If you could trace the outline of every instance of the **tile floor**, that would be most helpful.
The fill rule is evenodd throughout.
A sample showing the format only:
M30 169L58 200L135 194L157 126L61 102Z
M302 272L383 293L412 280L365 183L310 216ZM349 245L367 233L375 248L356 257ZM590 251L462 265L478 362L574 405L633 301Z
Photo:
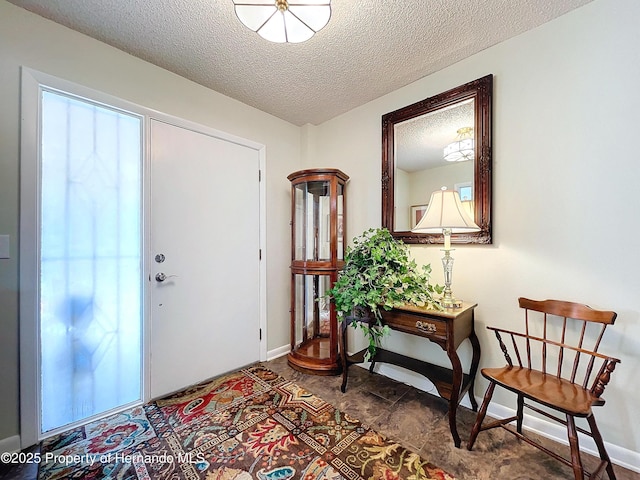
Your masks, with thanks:
M458 407L458 428L462 441L462 449L455 448L449 432L446 402L440 398L423 392L378 374L372 374L357 366L351 366L346 394L340 392L341 376L331 377L307 375L289 368L285 356L265 363L267 367L286 378L291 380L382 433L418 453L426 459L455 475L458 480L523 480L527 479L568 480L574 478L571 469L500 429L480 433L473 451L469 452L465 447L471 427L475 419L475 413L464 407ZM13 469L9 470L0 465L0 479L36 479L37 471L32 468ZM640 480L640 474L615 465L617 480ZM567 448L546 439L539 439L548 447L565 454ZM583 460L587 468L596 464L595 459L590 457Z
M571 469L501 429L494 429L480 433L472 452L465 449L469 434L476 417L476 413L460 405L458 412L458 431L462 439L462 449L455 448L449 429L446 401L378 374L370 374L367 370L355 365L350 368L346 392L342 395L340 388L342 377L324 377L304 374L289 368L285 356L265 363L268 368L303 387L383 434L394 439L455 476L458 480L522 480L526 479L563 480L573 479L573 473ZM640 480L640 474L618 466L613 466L618 480ZM568 447L541 438L539 442L563 455L568 456ZM598 463L595 458L583 455L584 466L588 469Z

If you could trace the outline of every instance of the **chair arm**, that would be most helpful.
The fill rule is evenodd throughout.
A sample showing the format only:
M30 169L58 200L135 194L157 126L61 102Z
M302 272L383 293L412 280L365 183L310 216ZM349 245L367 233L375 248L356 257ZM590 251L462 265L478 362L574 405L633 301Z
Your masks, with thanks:
M619 359L581 348L552 340L503 329L487 326L488 329L494 331L504 356L509 366L513 368L513 362L509 354L509 350L502 339L501 334L510 336L513 345L513 349L520 367L524 367L516 338L526 339L526 356L527 364L525 368L532 369L530 342L534 341L543 345L542 349L541 370L546 374L547 366L546 344L560 349L560 354L556 364L557 371L556 376L561 377L564 350L575 352L573 362L573 369L571 375L566 378L575 383L581 354L590 357L586 368L581 377L583 378L582 387L586 389L592 374L595 361L599 359L602 363L590 387L590 391L599 399L609 381Z
M498 337L500 332L504 334L541 342L561 348L563 348L593 356L606 361L616 363L621 363L619 359L602 354L601 353L592 351L566 344L543 338L512 331L489 326L485 327L495 332Z

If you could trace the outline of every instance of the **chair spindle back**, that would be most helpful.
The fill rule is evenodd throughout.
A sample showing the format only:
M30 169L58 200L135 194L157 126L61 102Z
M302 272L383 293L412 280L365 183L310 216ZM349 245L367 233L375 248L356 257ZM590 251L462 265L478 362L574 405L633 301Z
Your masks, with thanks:
M493 329L509 366L514 366L507 346L503 343L500 333L510 335L514 353L519 366L524 367L520 345L524 342L526 357L526 368L533 369L537 367L534 355L539 355L539 370L546 374L552 373L559 378L564 378L574 383L582 384L582 388L587 388L591 378L595 378L590 390L599 397L607 383L608 378L619 360L598 354L598 349L607 326L614 324L617 314L612 311L595 310L583 304L554 300L537 301L521 297L518 305L525 310L525 334L501 330ZM602 361L595 377L591 377L597 360ZM571 367L571 374L563 377L565 364ZM593 345L585 345L586 342L593 338ZM558 355L551 355L551 350ZM586 365L582 362L586 359Z

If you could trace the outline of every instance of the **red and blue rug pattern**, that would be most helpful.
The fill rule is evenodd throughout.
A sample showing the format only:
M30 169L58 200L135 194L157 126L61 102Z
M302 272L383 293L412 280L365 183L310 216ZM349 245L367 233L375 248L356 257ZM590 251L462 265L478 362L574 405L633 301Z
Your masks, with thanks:
M396 479L417 480L428 479L449 480L453 477L395 442L389 440L295 384L281 377L262 366L258 365L198 385L164 399L111 416L64 433L42 442L39 480L68 479L128 479L287 480L291 479L312 480L392 480Z

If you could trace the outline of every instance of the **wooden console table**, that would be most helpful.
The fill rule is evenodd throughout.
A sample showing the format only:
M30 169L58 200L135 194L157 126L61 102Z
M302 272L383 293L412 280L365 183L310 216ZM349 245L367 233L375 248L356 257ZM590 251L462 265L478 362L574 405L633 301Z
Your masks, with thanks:
M456 418L457 406L468 391L473 410L477 412L477 403L473 394L473 388L480 357L480 345L474 330L474 309L477 304L463 303L462 307L440 311L429 310L420 307L406 306L382 312L382 322L394 330L423 337L438 345L447 353L452 365L451 369L435 365L397 353L378 348L370 366L370 373L378 362L388 363L400 366L425 376L434 384L440 396L448 400L448 414L450 429L456 447L460 448L461 440L457 430ZM366 349L350 356L346 354L347 327L354 322L368 322L372 319L350 317L341 323L340 334L340 353L343 369L342 393L346 390L349 366L356 363L363 363ZM473 349L472 360L468 374L464 373L457 352L459 346L467 337L470 341Z

